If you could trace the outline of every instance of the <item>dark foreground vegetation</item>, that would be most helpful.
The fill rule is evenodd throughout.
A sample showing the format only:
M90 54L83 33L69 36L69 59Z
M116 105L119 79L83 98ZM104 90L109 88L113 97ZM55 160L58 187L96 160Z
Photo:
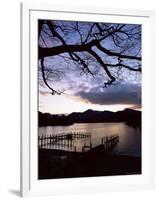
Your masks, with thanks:
M81 113L82 112L74 112L68 115L55 115L47 113L43 113L39 112L39 126L47 126L66 125L70 125L76 123L91 123L118 122L124 122L132 126L141 126L141 112L139 111L128 109L124 109L126 110L116 112L104 111L94 111L89 109L89 110L86 111Z
M90 151L84 153L78 152L70 152L61 150L45 149L39 149L39 165L38 175L39 179L46 179L61 178L84 177L103 176L122 175L141 174L141 158L137 157L128 156L122 155L114 155L109 152L105 152L103 147L101 144L99 147L95 148Z

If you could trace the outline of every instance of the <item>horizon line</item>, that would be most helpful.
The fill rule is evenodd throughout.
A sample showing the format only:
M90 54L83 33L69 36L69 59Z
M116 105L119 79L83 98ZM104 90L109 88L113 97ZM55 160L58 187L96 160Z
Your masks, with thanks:
M79 111L75 111L70 113L55 113L43 112L39 110L37 111L42 113L45 114L60 115L69 115L73 113L83 113L89 110L100 112L104 112L105 111L115 113L120 111L129 110L137 111L142 112L142 110L141 109L143 108L136 109L130 108L124 108L126 109L116 111L104 110L103 111L99 110L88 109L82 112L81 111L77 112Z

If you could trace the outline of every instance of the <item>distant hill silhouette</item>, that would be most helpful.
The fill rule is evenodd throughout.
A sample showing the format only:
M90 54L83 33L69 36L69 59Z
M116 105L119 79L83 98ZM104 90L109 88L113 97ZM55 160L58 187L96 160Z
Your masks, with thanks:
M107 111L95 111L90 109L83 112L74 112L68 115L55 115L47 113L43 113L39 112L39 126L45 126L66 125L70 125L74 123L94 123L113 122L124 122L129 125L134 126L141 126L141 112L139 111L134 110L130 109L126 109L122 111L115 112Z
M45 113L39 112L38 115L39 126L49 126L64 125L70 125L74 123L70 121L67 116L63 114L61 115L54 115L49 113Z

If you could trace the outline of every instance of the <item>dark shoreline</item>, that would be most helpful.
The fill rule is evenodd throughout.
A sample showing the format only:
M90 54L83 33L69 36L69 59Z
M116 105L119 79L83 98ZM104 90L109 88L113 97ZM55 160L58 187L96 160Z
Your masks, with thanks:
M123 123L129 126L136 128L141 128L141 123L138 123L134 122L136 123L131 122L119 121L107 121L105 122L77 122L69 124L55 124L57 125L53 124L55 125L50 124L46 125L40 125L39 123L38 127L41 127L54 126L52 127L57 126L70 126L76 124L81 124L86 123L90 124L97 123L104 123L102 124L107 123Z
M141 174L141 158L132 156L118 155L114 155L110 153L105 152L102 147L102 146L96 150L85 152L87 153L75 152L70 152L61 150L45 149L39 149L38 154L39 158L38 171L38 178L41 179L67 178L80 177L88 177L103 176L126 175Z
M46 113L38 112L38 116L39 126L67 126L72 125L75 123L117 123L124 122L131 125L132 126L141 126L141 112L139 111L134 110L130 109L126 109L122 111L113 112L109 111L96 111L89 109L84 112L75 112L71 113L68 115L60 114L62 115Z

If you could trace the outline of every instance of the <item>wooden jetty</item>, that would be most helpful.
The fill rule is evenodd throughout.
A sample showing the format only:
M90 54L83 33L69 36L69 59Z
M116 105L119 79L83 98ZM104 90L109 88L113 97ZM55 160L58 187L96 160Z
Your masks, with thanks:
M101 138L101 142L98 146L92 147L93 146L84 147L90 150L86 151L89 153L96 153L103 152L107 153L111 152L112 149L118 144L119 140L119 135L112 135L108 136ZM83 150L83 152L87 152L85 151Z
M76 147L74 143L74 141L75 139L90 138L90 140L88 144L84 143L84 144L81 150L84 154L84 152L93 151L98 151L99 149L103 149L108 152L112 150L117 144L119 141L119 135L112 135L101 138L101 141L98 146L92 147L91 135L90 133L76 132L70 132L70 133L54 135L44 136L39 136L38 139L38 144L39 148L56 149L68 151L76 152Z
M70 133L63 134L49 135L50 136L46 135L38 136L38 144L39 148L41 148L46 147L46 146L55 144L57 145L72 146L73 140L75 139L86 138L91 137L91 134L90 133L76 132L72 132Z
M101 139L101 144L104 145L105 150L108 150L106 151L110 150L116 146L119 141L119 135L112 135L104 137Z
M92 149L92 143L88 144L90 145L83 144L85 145L82 147L82 152L84 152L88 151Z

